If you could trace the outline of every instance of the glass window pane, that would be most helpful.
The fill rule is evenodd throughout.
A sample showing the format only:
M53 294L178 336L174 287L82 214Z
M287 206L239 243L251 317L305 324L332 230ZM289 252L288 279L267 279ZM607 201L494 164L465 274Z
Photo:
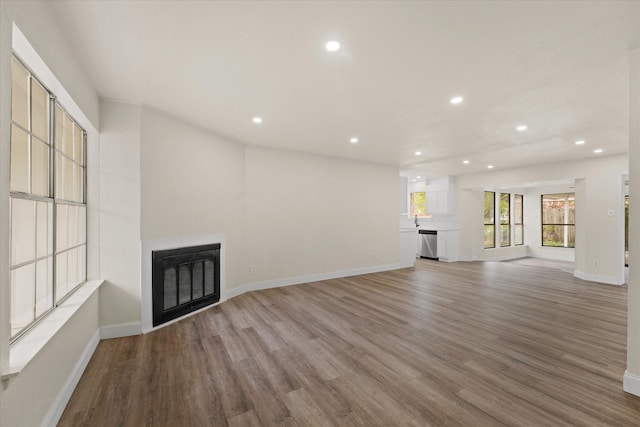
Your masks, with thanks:
M63 162L64 166L64 186L65 200L73 200L74 190L74 166L72 161L68 159L64 158Z
M506 193L500 195L500 224L510 224L510 194Z
M31 81L31 132L36 136L45 142L49 142L48 135L48 101L49 99L48 94L43 87L39 85L37 81L32 78Z
M542 195L542 246L575 247L575 193L562 193L554 194Z
M67 233L68 237L67 242L68 247L74 246L78 244L78 227L77 212L78 208L75 206L67 206Z
M77 278L79 283L86 281L86 244L77 248L78 258L78 274Z
M74 248L69 251L67 255L68 261L67 279L68 287L68 291L74 289L79 282L77 277L78 271L78 256L77 249Z
M82 147L83 137L81 128L74 124L74 150L73 159L77 164L82 164Z
M36 210L36 202L34 201L15 198L11 198L11 265L17 265L35 259L35 232L36 220L35 216Z
M64 114L64 142L62 150L64 154L70 158L73 158L73 122L67 114Z
M63 125L64 115L63 111L57 103L56 106L55 130L55 149L62 151L63 147L64 136L64 132Z
M38 317L48 310L53 306L52 279L52 259L51 257L38 261L36 269L36 299L35 316Z
M75 184L74 182L74 195L73 200L77 202L84 202L83 193L83 173L84 169L79 165L73 164L75 170L74 175Z
M514 235L515 245L523 245L523 225L515 225L514 228Z
M11 271L11 336L15 336L18 332L35 320L35 262Z
M68 247L67 238L68 233L67 228L67 205L56 205L57 210L56 215L57 215L56 222L56 253L64 250Z
M523 222L523 195L515 195L514 204L514 223L518 224L522 224Z
M64 158L60 152L56 151L56 167L55 190L55 198L60 199L65 199L64 184L64 178L63 180L64 172Z
M51 248L52 234L50 231L51 212L52 204L44 202L37 202L37 217L36 232L37 236L36 245L36 256L40 257L51 254Z
M484 224L494 224L495 220L495 192L484 192Z
M46 197L49 196L49 146L35 139L32 139L31 176L32 188L31 192L34 194L41 195Z
M511 246L510 245L510 225L506 224L508 225L500 225L500 238L501 242L500 243L501 247Z
M78 243L86 243L86 208L82 206L78 208Z
M12 61L12 85L11 100L12 104L11 108L12 120L24 128L28 130L28 79L29 79L27 70L14 58Z
M29 193L29 138L28 134L16 126L12 124L11 131L10 173L10 187L11 191L16 191Z
M484 248L494 248L495 246L495 226L491 225L485 225L484 228Z
M565 224L565 204L566 194L552 194L550 195L543 195L542 200L542 212L543 216L542 221L543 224Z
M575 198L574 194L568 194L567 197L568 209L568 213L567 224L575 224Z
M561 225L543 225L542 229L543 246L551 246L564 247L564 234L565 226Z
M56 280L55 284L56 288L56 302L58 302L66 295L67 291L67 252L57 255L56 260Z

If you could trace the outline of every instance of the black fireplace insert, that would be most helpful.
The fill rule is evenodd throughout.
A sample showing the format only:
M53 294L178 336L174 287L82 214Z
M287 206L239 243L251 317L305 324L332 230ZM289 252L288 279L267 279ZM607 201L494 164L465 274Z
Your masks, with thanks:
M220 301L220 244L212 244L152 252L152 284L153 326L156 326L212 304Z

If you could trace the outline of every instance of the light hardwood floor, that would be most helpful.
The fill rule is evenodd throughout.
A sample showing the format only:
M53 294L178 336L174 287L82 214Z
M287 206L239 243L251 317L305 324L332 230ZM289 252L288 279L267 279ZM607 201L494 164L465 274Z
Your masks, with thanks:
M624 393L621 383L626 363L626 288L581 281L562 271L512 263L440 263L422 260L413 268L248 293L147 335L101 341L58 425L125 426L247 426L270 425L326 426L428 425L473 426L523 425L534 426L640 426L640 398Z

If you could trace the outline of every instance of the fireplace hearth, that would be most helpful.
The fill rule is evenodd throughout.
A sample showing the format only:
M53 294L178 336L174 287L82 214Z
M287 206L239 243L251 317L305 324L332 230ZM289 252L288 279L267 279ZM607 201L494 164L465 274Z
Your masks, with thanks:
M203 245L164 250L152 251L152 288L153 322L154 327L220 301L220 243Z

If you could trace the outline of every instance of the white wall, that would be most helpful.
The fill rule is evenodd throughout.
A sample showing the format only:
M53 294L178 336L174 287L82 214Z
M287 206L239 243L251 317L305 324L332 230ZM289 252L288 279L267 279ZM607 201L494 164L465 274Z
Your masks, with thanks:
M21 57L60 98L60 102L66 107L88 132L90 150L95 150L98 144L98 98L89 81L83 73L83 67L66 46L64 37L56 26L51 25L49 4L45 1L22 2L2 1L0 5L0 98L0 323L0 361L4 371L8 363L9 351L9 252L8 241L9 225L8 220L9 180L10 102L11 74L11 54L15 42L12 23L15 23L28 42L30 51L20 50ZM98 299L94 294L85 304L46 345L43 349L6 388L0 387L0 426L26 426L39 425L54 405L84 350L98 330ZM98 221L96 216L99 206L94 198L89 198L88 234L93 241L89 248L89 275L97 276L98 262L95 250L98 240L98 228L92 228ZM88 165L97 170L95 153L89 153ZM89 186L96 190L96 176L89 174ZM47 76L40 71L47 68Z
M140 305L140 175L140 133L141 107L133 104L103 101L100 105L101 121L100 150L100 170L101 196L100 204L103 208L100 222L101 238L100 253L101 275L105 282L100 290L100 326L112 326L141 322Z
M628 320L627 371L625 375L624 386L625 390L640 397L640 202L640 150L640 47L630 52L629 65L630 100L629 170L630 211L629 230L629 255Z
M461 259L498 259L511 255L500 248L483 250L482 222L483 212L483 190L510 187L514 188L530 186L531 183L576 180L576 222L577 238L575 252L575 274L586 279L622 284L623 280L621 267L622 251L619 236L619 222L623 221L620 188L621 176L627 172L628 166L627 156L600 157L587 160L537 166L511 170L495 171L457 176L457 209L461 217L461 228L460 241ZM538 237L534 242L524 241L537 254L552 257L560 257L555 249L540 247ZM531 214L527 214L525 226L530 228ZM530 199L525 200L525 211L529 212ZM608 216L608 209L614 209L614 216Z
M102 272L106 280L101 293L101 326L115 326L140 322L140 241L211 235L225 235L225 283L220 284L227 295L242 291L244 285L291 283L301 278L397 266L399 262L398 207L398 168L241 145L199 129L181 120L150 108L105 101L101 103L101 203L104 208L101 221L102 237L101 256Z
M144 107L142 112L141 181L141 239L145 240L177 237L220 234L225 235L226 267L226 283L220 285L227 290L239 287L246 282L245 209L244 160L244 145L232 143L158 111Z
M76 365L82 358L84 352L92 340L98 333L98 296L95 292L79 309L61 330L57 334L18 376L13 380L2 394L2 410L0 414L0 425L6 427L40 426L44 419L57 421L57 417L51 412L61 415L58 404L67 404L60 395L68 391L67 384Z
M397 264L399 260L398 214L397 210L399 170L394 167L252 147L246 147L246 178L248 263L251 267L250 282L259 282L331 272L338 272L383 265Z

